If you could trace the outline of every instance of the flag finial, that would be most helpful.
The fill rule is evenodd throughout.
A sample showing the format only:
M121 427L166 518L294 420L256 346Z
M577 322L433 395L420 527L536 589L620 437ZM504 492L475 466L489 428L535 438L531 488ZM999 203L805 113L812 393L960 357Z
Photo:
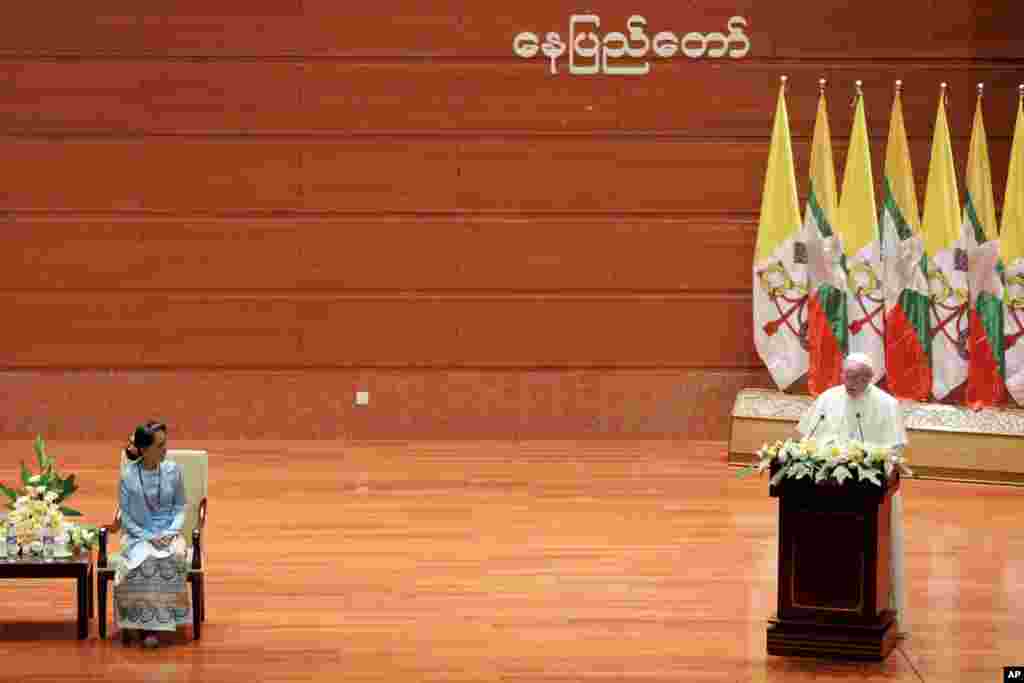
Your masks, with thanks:
M818 82L819 86L819 92L824 95L825 87L827 82L825 78L820 78Z
M977 87L978 97L981 98L983 94L984 87L984 83L980 81L977 85Z
M1018 88L1019 92L1019 96L1023 99L1024 99L1024 83L1021 83Z
M902 87L902 80L896 80L895 83L895 89L897 94L901 93Z

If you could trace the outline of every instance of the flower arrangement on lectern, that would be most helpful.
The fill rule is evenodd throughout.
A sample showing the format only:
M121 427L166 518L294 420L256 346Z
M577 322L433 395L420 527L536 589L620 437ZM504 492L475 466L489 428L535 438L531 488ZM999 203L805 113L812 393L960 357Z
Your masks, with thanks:
M740 471L741 476L775 470L770 482L772 486L779 484L783 479L812 479L816 484L833 485L842 485L846 480L867 481L879 487L897 470L905 476L913 475L901 450L875 444L830 436L819 439L810 438L792 439L764 444L757 453L758 461Z
M22 460L21 468L22 489L14 489L0 483L0 492L8 498L8 523L13 523L19 547L37 548L43 531L48 528L52 530L55 542L83 548L92 548L97 545L98 535L96 526L66 521L68 517L81 516L81 512L62 504L78 490L74 475L63 477L58 470L55 458L47 455L44 440L38 435L34 444L39 473L33 473Z

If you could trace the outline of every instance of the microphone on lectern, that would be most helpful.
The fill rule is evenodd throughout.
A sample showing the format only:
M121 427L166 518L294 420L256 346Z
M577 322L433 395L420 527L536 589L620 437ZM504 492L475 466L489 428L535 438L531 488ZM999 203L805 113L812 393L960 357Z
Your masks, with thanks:
M818 427L825 418L825 413L820 413L819 418L806 438L810 439L813 435Z

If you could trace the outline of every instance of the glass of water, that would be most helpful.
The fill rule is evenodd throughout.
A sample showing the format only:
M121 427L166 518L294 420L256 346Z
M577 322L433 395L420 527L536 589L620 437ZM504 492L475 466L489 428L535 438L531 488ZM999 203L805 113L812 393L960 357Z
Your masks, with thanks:
M48 562L52 562L54 557L54 542L53 531L48 527L43 529L42 533L43 557L44 561Z

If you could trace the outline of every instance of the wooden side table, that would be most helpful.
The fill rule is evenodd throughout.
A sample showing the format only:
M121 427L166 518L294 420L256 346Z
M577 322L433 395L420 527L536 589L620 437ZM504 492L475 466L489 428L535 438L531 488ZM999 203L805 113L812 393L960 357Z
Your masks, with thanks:
M77 623L79 639L87 639L89 631L89 621L94 615L94 598L93 594L94 570L92 555L88 550L82 550L67 558L56 558L50 561L45 561L41 558L23 555L17 558L0 559L0 579L35 578L70 578L76 580L77 594Z

